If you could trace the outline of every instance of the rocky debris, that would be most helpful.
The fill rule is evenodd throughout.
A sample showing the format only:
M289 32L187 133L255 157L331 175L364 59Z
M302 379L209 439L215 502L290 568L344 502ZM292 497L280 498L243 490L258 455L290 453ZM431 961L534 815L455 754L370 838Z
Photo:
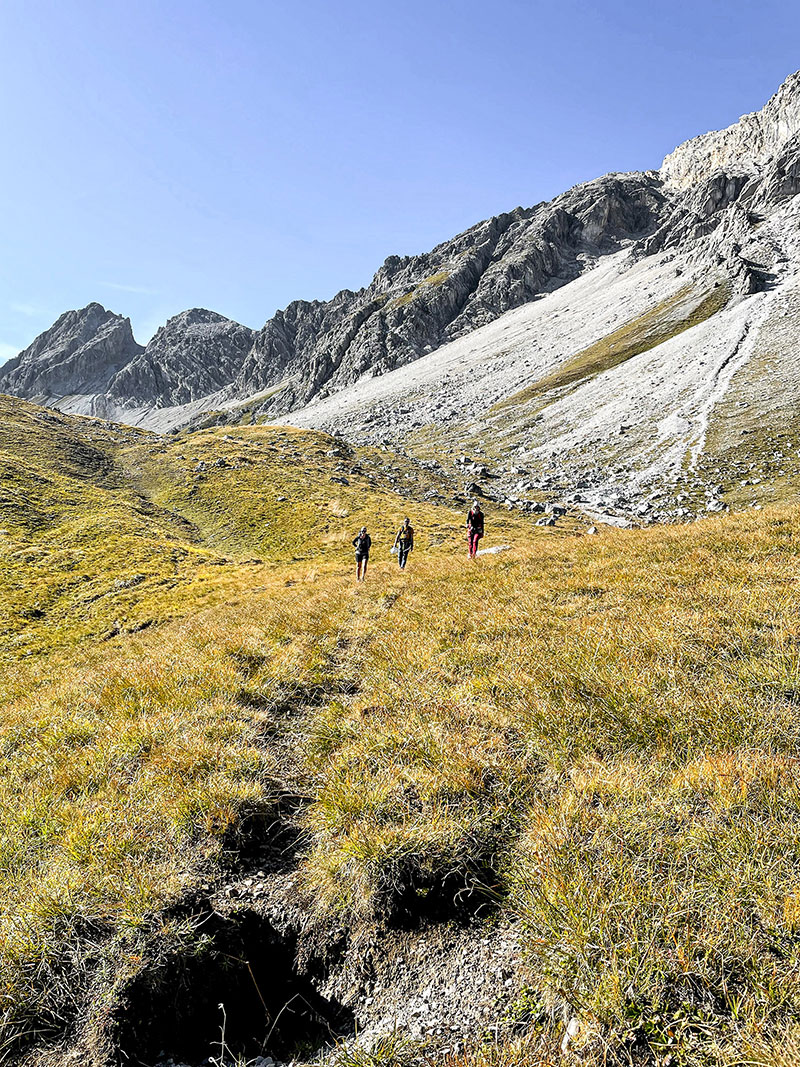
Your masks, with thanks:
M660 172L608 176L573 188L551 202L496 215L421 256L389 257L366 288L321 302L296 301L254 333L213 313L194 310L169 321L143 353L130 336L106 367L94 342L107 332L123 337L122 320L95 305L64 317L5 370L2 387L74 410L123 418L155 429L233 423L257 415L332 431L345 440L384 449L449 450L465 497L480 493L510 510L535 511L537 500L560 500L601 522L683 522L724 510L730 485L724 470L705 485L698 466L723 419L726 450L733 435L752 444L760 412L769 411L772 427L794 417L800 393L795 354L800 316L800 77L793 74L765 108L727 130L687 142L668 157ZM380 475L401 496L438 492L450 500L453 488L422 482L418 467L416 481ZM105 318L75 348L69 323L94 308ZM599 351L599 364L559 378L580 357ZM751 408L726 408L728 395L748 396ZM631 331L632 348L618 364L620 337ZM681 490L669 477L687 473Z
M126 1015L116 1024L124 1056L169 1067L204 1067L219 1060L219 1026L224 1002L230 1063L260 1055L262 1067L280 1067L293 1060L324 1062L344 1053L362 1057L375 1043L395 1035L435 1053L456 1052L487 1031L501 1038L517 1026L514 1006L528 978L520 949L518 925L500 913L487 922L483 916L416 921L410 912L402 923L341 925L320 921L311 901L304 893L297 867L296 842L287 822L281 822L280 840L254 845L251 862L219 883L199 885L196 906L206 943L200 963L191 955L173 960L167 973L162 962L152 984L146 973L138 975L124 997ZM142 1020L143 1005L149 1005L149 1018Z
M103 392L92 398L93 408L135 409L187 405L206 395L205 410L272 390L270 397L254 404L256 412L286 412L351 384L364 375L378 376L415 360L580 275L598 254L607 253L655 229L665 200L656 177L650 174L608 175L568 191L550 203L515 210L486 220L422 256L389 256L368 287L355 293L345 289L329 301L296 301L278 313L256 334L213 313L196 309L169 320L148 345L112 367L97 381L50 380L50 366L37 367L39 391L55 398L66 394ZM406 431L419 423L413 408L397 411ZM20 395L31 396L28 379L17 378L8 384ZM183 423L200 413L188 410ZM128 419L145 419L131 410Z
M396 1033L439 1049L452 1048L490 1028L499 1033L514 1025L511 1008L523 985L526 972L520 954L518 929L514 923L499 921L487 925L480 921L427 923L418 928L364 927L351 931L326 931L322 938L297 889L296 876L255 871L237 883L222 888L215 899L218 911L251 909L264 917L287 942L296 943L299 970L318 976L314 990L328 1002L340 1004L352 1014L352 1036L338 1038L368 1049L379 1037Z
M542 400L545 430L525 430L533 422L521 406L522 424L491 413L476 422L474 412L485 409L484 394L489 385L501 397L525 386L523 360L545 374L548 359L566 359L571 349L560 324L567 323L572 345L592 343L591 328L605 334L620 319L608 318L624 307L628 317L643 313L656 301L673 302L680 290L663 289L675 271L671 255L639 258L631 268L630 250L601 260L590 274L402 370L354 386L352 391L288 416L285 421L337 431L353 441L370 441L373 433L385 442L395 395L412 404L423 422L437 426L430 402L444 377L450 378L446 401L461 427L470 426L469 435L458 433L458 446L467 438L472 456L480 453L472 444L479 433L490 438L493 450L491 463L499 477L487 494L507 507L520 507L533 494L562 500L596 514L599 521L650 522L688 521L726 506L718 491L706 491L694 457L706 455L708 427L717 416L733 369L747 368L754 342L764 351L762 376L750 375L750 411L744 416L732 411L727 435L750 428L771 389L770 404L787 412L800 396L800 379L795 370L797 284L793 275L750 301L740 297L707 321L622 366L579 384L571 395ZM800 205L792 201L757 232L765 247L781 233L795 233ZM671 475L684 477L692 499L678 500ZM542 339L543 362L530 355L530 335ZM460 451L454 467L460 472L479 461ZM708 285L708 278L694 265L695 285ZM795 240L791 255L800 268L800 244ZM560 311L575 304L580 308L566 319ZM511 467L527 471L525 479L511 474ZM711 481L718 486L723 479L712 473ZM733 420L749 419L746 428ZM717 247L716 233L707 238ZM361 416L370 411L369 424Z
M390 256L364 291L343 290L328 302L297 301L275 315L256 336L253 348L228 394L243 397L281 384L285 387L260 407L269 413L286 411L347 386L365 374L380 375L412 361L579 275L586 265L581 257L589 247L599 253L621 247L619 243L652 231L664 199L652 175L610 175L578 187L548 203L497 215L420 256ZM397 412L408 428L416 423L412 408Z

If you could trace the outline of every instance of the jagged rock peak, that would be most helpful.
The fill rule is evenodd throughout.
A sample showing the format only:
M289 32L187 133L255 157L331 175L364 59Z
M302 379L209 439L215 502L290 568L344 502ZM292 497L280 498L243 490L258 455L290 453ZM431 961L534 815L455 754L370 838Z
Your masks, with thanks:
M216 392L235 377L253 344L254 331L216 312L200 308L192 308L170 318L165 325L159 328L144 350L127 364L112 380L108 391L111 398L120 405L153 405L160 407L187 403Z
M133 341L129 322L95 304L64 316L0 374L0 389L72 410L162 427L184 423L199 412L228 407L235 419L240 401L251 398L259 415L281 415L354 385L363 377L378 378L486 326L509 311L570 285L612 253L632 249L620 269L631 269L639 258L662 254L692 256L690 267L727 284L737 296L766 291L794 254L783 231L776 231L775 244L747 252L755 239L751 229L800 193L800 72L791 76L765 107L726 130L690 140L666 158L661 172L609 174L576 186L550 201L498 214L419 255L389 256L364 289L339 291L331 300L293 301L256 332L204 308L190 308L162 325L144 350ZM674 269L684 273L689 260Z
M161 330L179 327L187 327L203 325L231 324L238 327L236 322L216 312L203 308L191 308L169 318Z
M75 345L89 340L100 330L109 324L113 326L130 326L129 319L108 310L96 302L91 302L84 308L68 311L62 314L50 328L42 332L17 358L24 356L38 356L59 345Z
M81 309L64 312L52 326L37 337L32 344L4 366L0 378L0 390L29 397L104 390L112 376L144 349L134 340L130 319L109 311L98 303L93 302Z
M191 308L168 319L165 325L158 329L146 348L147 353L151 354L165 345L189 348L196 344L216 338L236 336L247 340L248 345L252 343L253 331L239 323L216 312L201 308Z
M683 189L705 180L720 169L750 170L757 168L778 152L785 143L800 132L800 70L788 77L775 94L760 111L742 116L738 122L725 129L700 135L682 144L664 159L660 172L663 182L676 189Z

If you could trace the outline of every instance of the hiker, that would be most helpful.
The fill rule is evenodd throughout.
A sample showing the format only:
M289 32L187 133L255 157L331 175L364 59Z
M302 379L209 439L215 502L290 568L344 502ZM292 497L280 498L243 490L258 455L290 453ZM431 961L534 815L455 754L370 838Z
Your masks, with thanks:
M478 543L484 534L484 515L477 500L478 499L474 499L466 521L468 545L469 556L472 560L476 557L478 549Z
M400 569L405 569L408 553L413 549L414 537L414 532L413 528L410 524L410 520L406 516L397 534L393 547L397 549Z
M369 553L371 545L371 539L367 531L366 527L362 527L358 535L354 538L352 543L356 550L357 577L357 581L363 581L366 576Z

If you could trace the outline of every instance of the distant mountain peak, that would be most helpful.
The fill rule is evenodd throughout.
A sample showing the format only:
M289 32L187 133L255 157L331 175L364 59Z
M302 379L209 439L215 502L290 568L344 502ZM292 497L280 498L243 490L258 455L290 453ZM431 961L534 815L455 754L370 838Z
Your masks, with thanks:
M272 316L258 332L205 308L194 307L169 318L144 349L134 341L129 321L95 303L64 315L0 373L0 388L75 413L96 414L162 430L190 423L194 417L215 409L239 418L242 400L259 416L280 417L325 397L351 390L357 383L383 377L468 336L505 315L587 277L619 252L618 269L624 274L643 261L664 267L680 287L698 286L704 295L709 278L736 298L768 290L800 260L784 208L800 190L800 71L789 77L765 106L727 129L692 138L668 156L659 172L613 173L577 185L548 202L502 212L418 255L388 255L364 289L343 289L328 300L296 300ZM567 351L574 340L578 311L560 314L559 342ZM676 295L659 274L662 290L653 289L654 315L661 315L659 303ZM497 400L491 382L475 393L476 411L487 397ZM374 426L383 433L382 413L377 413ZM617 321L613 308L602 321ZM761 224L775 218L774 229Z
M96 301L83 308L66 312L51 327L36 338L31 345L3 367L0 377L0 390L31 398L47 398L79 393L95 393L104 391L115 373L144 349L134 340L130 319L109 311Z
M172 327L178 325L187 325L229 323L235 321L229 319L221 314L214 311L203 308L195 307L181 312L167 320L166 327Z
M201 308L192 308L170 318L165 325L159 328L145 349L116 374L110 383L108 393L111 400L122 406L149 405L158 408L186 404L215 393L228 384L238 373L253 344L254 331L216 312Z

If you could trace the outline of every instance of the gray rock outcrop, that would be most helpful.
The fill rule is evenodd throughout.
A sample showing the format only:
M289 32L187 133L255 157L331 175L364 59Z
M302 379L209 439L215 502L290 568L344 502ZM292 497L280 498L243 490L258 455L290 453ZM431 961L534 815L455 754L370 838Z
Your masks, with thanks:
M69 411L125 420L127 413L186 404L218 392L235 378L253 345L254 331L215 312L194 308L170 319L144 348L133 339L130 321L95 304L65 314L15 359L7 363L0 374L0 391L42 401Z
M661 179L670 187L682 189L704 182L718 171L739 172L753 171L778 153L784 144L800 132L800 70L787 78L778 91L760 111L742 116L738 122L723 130L706 133L683 143L664 159L660 172Z
M107 310L97 303L92 303L83 309L64 313L52 327L37 337L31 345L0 369L0 391L32 399L56 398L74 393L89 394L105 392L114 374L144 350L133 338L130 320Z
M194 308L175 316L159 329L144 349L135 354L112 378L107 389L109 398L118 405L135 404L150 404L156 407L183 405L216 392L231 382L238 374L253 344L254 332L246 327L212 311Z
M294 301L255 332L211 311L194 309L170 319L144 349L131 337L130 322L95 305L67 314L0 372L0 389L74 411L94 413L161 429L186 423L199 414L248 401L248 409L271 416L281 415L401 368L494 322L507 312L550 295L594 269L603 258L630 247L631 262L659 255L681 255L699 275L721 274L737 296L767 290L777 264L789 255L778 233L772 243L753 244L760 221L800 192L800 71L789 78L764 108L725 130L692 139L667 156L659 172L608 175L574 187L552 201L496 215L420 256L389 256L365 289L341 291L328 301Z
M253 348L228 392L230 396L245 396L284 383L285 387L265 404L265 411L285 411L348 385L366 373L378 375L397 368L535 298L576 278L590 259L652 231L664 201L657 179L650 174L612 175L578 186L551 202L493 217L420 256L389 257L366 288L357 292L343 291L327 302L295 302L272 318L256 336Z

